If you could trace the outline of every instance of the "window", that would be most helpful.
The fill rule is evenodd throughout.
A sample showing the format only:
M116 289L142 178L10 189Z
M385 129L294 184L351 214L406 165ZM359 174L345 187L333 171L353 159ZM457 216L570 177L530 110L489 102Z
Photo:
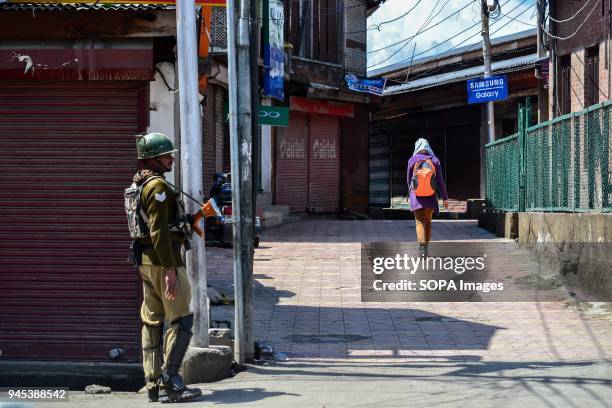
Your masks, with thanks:
M561 57L559 66L558 85L558 110L561 115L566 114L571 112L571 60L569 55Z
M585 76L584 85L584 94L585 106L590 106L599 103L599 47L595 46L587 49L585 55L585 68L584 72Z
M338 37L341 30L341 24L343 20L343 0L293 0L285 2L286 28L285 36L293 46L293 55L305 58L334 63L339 63Z

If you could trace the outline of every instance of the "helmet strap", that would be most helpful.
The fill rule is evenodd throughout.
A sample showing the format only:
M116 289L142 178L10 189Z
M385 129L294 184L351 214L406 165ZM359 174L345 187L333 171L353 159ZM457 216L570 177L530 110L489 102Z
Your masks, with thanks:
M156 157L154 157L143 160L143 163L144 167L148 169L158 173L162 173L171 171L168 167L164 166L160 160Z

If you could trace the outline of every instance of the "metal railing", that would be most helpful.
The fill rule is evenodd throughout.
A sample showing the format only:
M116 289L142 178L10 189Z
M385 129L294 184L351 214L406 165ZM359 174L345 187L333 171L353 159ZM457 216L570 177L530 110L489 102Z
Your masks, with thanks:
M530 111L524 107L519 107L519 132L486 145L486 199L488 208L504 211L612 212L612 197L611 180L612 160L610 137L612 101L607 101L578 112L574 112L528 128Z

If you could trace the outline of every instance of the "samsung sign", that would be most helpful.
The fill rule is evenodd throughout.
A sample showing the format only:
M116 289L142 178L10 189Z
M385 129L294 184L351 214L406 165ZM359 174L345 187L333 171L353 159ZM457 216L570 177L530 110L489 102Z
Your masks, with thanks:
M471 104L483 103L491 101L504 100L508 98L508 94L507 75L502 75L500 76L494 76L487 78L483 78L468 80L467 83L468 103Z

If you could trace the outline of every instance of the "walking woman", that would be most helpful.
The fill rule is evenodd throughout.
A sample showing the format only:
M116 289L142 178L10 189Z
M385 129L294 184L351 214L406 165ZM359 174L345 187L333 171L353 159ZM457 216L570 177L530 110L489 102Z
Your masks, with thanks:
M442 174L440 161L435 155L426 139L420 137L415 144L415 148L413 156L409 159L407 167L407 179L409 191L409 201L411 209L414 213L416 225L416 232L421 256L427 256L428 245L431 237L431 225L433 214L439 212L438 201L438 195L442 198L444 203L444 207L448 210L448 196Z

